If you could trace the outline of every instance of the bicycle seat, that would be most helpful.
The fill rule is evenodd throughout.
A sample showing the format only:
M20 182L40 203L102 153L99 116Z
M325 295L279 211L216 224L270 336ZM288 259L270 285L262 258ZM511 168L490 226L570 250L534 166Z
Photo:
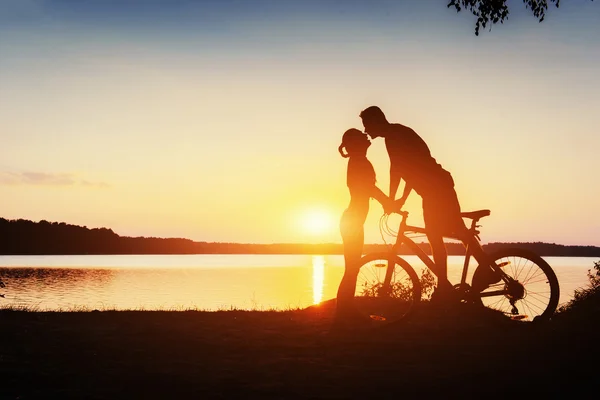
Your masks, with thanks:
M490 215L491 211L489 210L476 210L478 211L467 212L463 212L461 213L461 217L465 218L469 218L475 220L477 220L483 217L488 216Z

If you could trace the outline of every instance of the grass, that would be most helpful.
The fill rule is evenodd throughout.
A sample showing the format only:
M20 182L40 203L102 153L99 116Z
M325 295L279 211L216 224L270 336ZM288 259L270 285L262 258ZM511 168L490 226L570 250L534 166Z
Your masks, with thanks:
M598 322L584 319L558 317L546 326L516 322L495 313L462 305L457 308L438 310L426 303L420 315L404 326L339 328L334 323L334 300L304 309L262 311L226 310L208 312L196 309L151 311L97 311L41 312L19 309L0 310L0 399L62 398L110 399L125 398L283 398L287 399L428 398L445 395L451 391L466 397L493 397L510 391L512 397L551 394L573 395L593 381L596 373L585 363L597 359L598 351L594 346Z

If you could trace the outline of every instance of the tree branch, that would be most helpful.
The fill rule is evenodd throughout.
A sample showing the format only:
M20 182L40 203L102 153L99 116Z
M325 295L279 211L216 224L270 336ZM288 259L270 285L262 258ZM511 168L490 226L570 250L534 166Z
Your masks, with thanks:
M479 35L480 29L489 25L491 30L492 25L498 23L503 23L508 17L509 13L509 9L506 3L508 0L450 0L447 6L449 8L454 7L458 13L463 9L470 11L477 18L475 26L475 35ZM535 18L541 23L545 18L549 3L553 4L558 8L560 4L560 0L523 0L526 9L530 10Z

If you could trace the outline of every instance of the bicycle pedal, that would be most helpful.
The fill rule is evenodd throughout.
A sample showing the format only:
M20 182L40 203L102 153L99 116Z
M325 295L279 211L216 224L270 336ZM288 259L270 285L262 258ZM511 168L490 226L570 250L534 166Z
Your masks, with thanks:
M511 315L511 320L520 320L528 318L528 316L526 315L513 315L512 317Z

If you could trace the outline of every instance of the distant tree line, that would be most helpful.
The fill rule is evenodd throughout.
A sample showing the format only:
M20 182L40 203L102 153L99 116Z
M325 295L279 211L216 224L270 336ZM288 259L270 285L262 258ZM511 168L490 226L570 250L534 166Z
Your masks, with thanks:
M156 254L181 253L195 253L195 243L189 239L142 237L122 237L107 228L95 228L91 229L62 222L50 222L43 220L36 223L26 219L10 220L0 218L0 254L21 254L25 255L52 254Z
M492 242L483 246L488 251L494 251L508 247L519 247L528 249L542 256L560 256L583 257L600 257L600 247L594 246L570 245L563 245L551 243L537 242L517 242L511 243Z
M223 242L197 242L183 238L134 237L120 236L107 228L90 228L59 222L49 222L44 220L37 222L23 219L11 220L0 218L0 255L63 255L86 254L326 254L343 254L343 245L334 243L314 244L296 244L292 243L262 244L229 243ZM581 256L600 257L600 247L590 246L569 246L539 242L527 243L490 243L483 246L491 251L506 247L520 247L529 249L543 256ZM465 250L461 243L447 243L448 253L454 255L463 255ZM387 246L382 244L366 244L364 250L366 252L386 250ZM430 249L427 243L418 244L429 255ZM409 248L401 247L400 254L412 254Z

